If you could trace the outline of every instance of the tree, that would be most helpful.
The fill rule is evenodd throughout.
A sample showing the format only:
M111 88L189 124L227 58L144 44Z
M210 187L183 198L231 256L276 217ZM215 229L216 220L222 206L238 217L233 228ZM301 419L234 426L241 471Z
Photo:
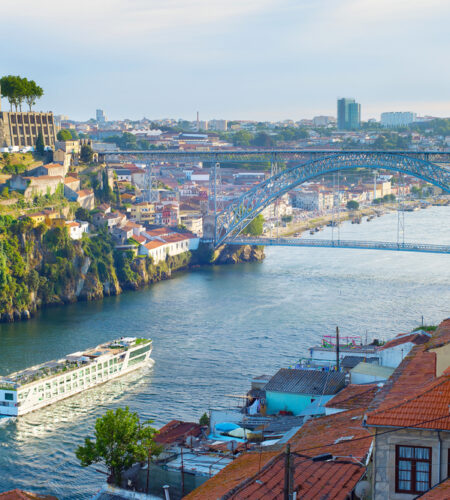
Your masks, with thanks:
M22 110L22 104L24 100L28 103L30 110L38 98L42 97L44 93L42 88L38 86L34 80L30 80L19 76L9 75L1 78L0 83L2 91L2 96L7 98L10 104L10 108L15 107L16 113L18 109Z
M210 419L207 413L206 412L200 417L199 422L199 424L202 426L209 426L210 422Z
M76 219L79 220L83 221L92 222L92 215L91 215L89 210L85 208L81 207L80 207L76 210L75 215Z
M243 130L239 130L241 131L238 131L232 135L232 139L233 145L238 146L249 146L251 141L254 139L254 135L248 131Z
M33 104L35 104L37 99L42 97L44 93L43 89L39 86L38 86L34 80L29 81L25 79L25 99L29 107L31 112Z
M346 205L349 210L357 210L359 207L359 203L357 201L353 200L349 200Z
M39 131L36 141L35 147L36 151L40 156L44 156L45 152L45 146L43 136L41 131Z
M72 135L69 129L62 129L58 132L57 137L57 139L60 141L64 141L64 142L73 140L72 139Z
M160 450L153 439L158 431L150 426L151 421L140 422L138 414L134 412L130 412L128 406L124 409L108 410L104 416L97 419L95 426L95 441L85 437L85 444L77 448L76 455L83 467L96 463L103 463L108 470L110 481L119 486L121 483L122 473L136 462L145 460L151 455L158 455Z
M259 236L263 234L264 217L260 214L254 218L244 229L242 232L245 234L252 236Z
M85 163L88 163L92 161L94 153L92 147L86 144L83 144L80 151L80 160Z
M274 146L275 142L272 136L271 136L265 132L259 132L254 138L251 142L252 145L256 146L269 148Z

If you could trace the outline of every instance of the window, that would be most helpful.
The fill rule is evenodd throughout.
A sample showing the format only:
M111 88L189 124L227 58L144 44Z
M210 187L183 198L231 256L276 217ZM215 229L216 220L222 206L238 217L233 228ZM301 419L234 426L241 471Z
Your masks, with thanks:
M396 445L396 493L411 493L415 494L422 493L430 489L431 477L431 448L427 447L415 447Z
M4 397L5 400L8 401L13 401L14 397L13 399L13 393L5 392Z

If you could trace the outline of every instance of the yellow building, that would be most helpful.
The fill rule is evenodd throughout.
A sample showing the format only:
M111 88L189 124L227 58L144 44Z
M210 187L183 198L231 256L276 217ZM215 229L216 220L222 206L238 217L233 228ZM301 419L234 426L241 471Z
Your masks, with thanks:
M155 220L155 207L153 203L146 202L142 202L131 206L130 211L130 218L134 221L140 223L146 223L153 224Z

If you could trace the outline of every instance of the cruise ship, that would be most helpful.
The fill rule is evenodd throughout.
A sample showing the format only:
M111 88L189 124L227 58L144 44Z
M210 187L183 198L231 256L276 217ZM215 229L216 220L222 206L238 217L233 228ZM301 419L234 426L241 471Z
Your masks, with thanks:
M139 368L151 361L152 341L144 338L126 337L102 344L90 349L70 354L56 361L51 361L22 370L0 378L0 417L17 417L51 404L130 372Z

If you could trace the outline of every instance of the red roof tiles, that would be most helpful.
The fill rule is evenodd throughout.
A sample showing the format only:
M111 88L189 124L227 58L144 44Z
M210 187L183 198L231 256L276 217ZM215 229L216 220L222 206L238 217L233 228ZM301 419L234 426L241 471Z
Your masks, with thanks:
M444 500L450 498L450 478L447 479L440 483L424 494L415 498L422 500Z
M325 404L325 407L343 409L347 410L361 408L367 408L374 397L379 388L377 384L358 385L354 384L349 384Z
M396 337L379 348L380 351L400 345L406 343L411 342L417 345L427 343L430 339L431 335L421 332L413 332L409 334L401 334L396 336Z
M414 427L428 429L450 430L450 415L449 411L450 395L450 376L442 376L422 388L421 392L417 393L410 397L406 397L400 402L388 408L384 406L368 414L367 425L383 426Z
M9 491L0 494L0 499L3 500L57 500L57 498L53 496L45 495L41 495L36 493L28 492L19 489L16 489Z
M365 467L348 460L335 460L324 462L313 462L306 457L300 456L294 456L294 489L302 500L316 500L322 498L329 500L344 500L348 498L350 493L354 488L365 472ZM232 494L224 495L226 499L242 500L246 499L259 500L272 500L284 498L285 457L283 452L274 461L269 464L258 474L250 479L248 483L236 489Z
M196 423L190 422L185 422L177 420L172 420L167 424L160 429L158 434L155 437L155 441L160 444L164 444L183 443L188 436L192 436L196 437L201 436L202 426Z
M372 436L367 429L362 427L363 410L357 409L310 420L289 440L291 451L302 455L303 459L297 461L295 475L295 486L301 498L317 499L319 491L324 498L337 499L344 499L352 490L366 469L351 460L337 460L325 463L314 463L305 459L325 453L347 457L352 456L364 463L369 452L372 441ZM279 498L279 461L284 453L267 451L262 453L252 452L244 453L229 465L186 497L190 500L216 499L224 497L237 499L245 498L266 499ZM255 479L262 482L257 492L252 489ZM241 497L241 490L246 493Z

